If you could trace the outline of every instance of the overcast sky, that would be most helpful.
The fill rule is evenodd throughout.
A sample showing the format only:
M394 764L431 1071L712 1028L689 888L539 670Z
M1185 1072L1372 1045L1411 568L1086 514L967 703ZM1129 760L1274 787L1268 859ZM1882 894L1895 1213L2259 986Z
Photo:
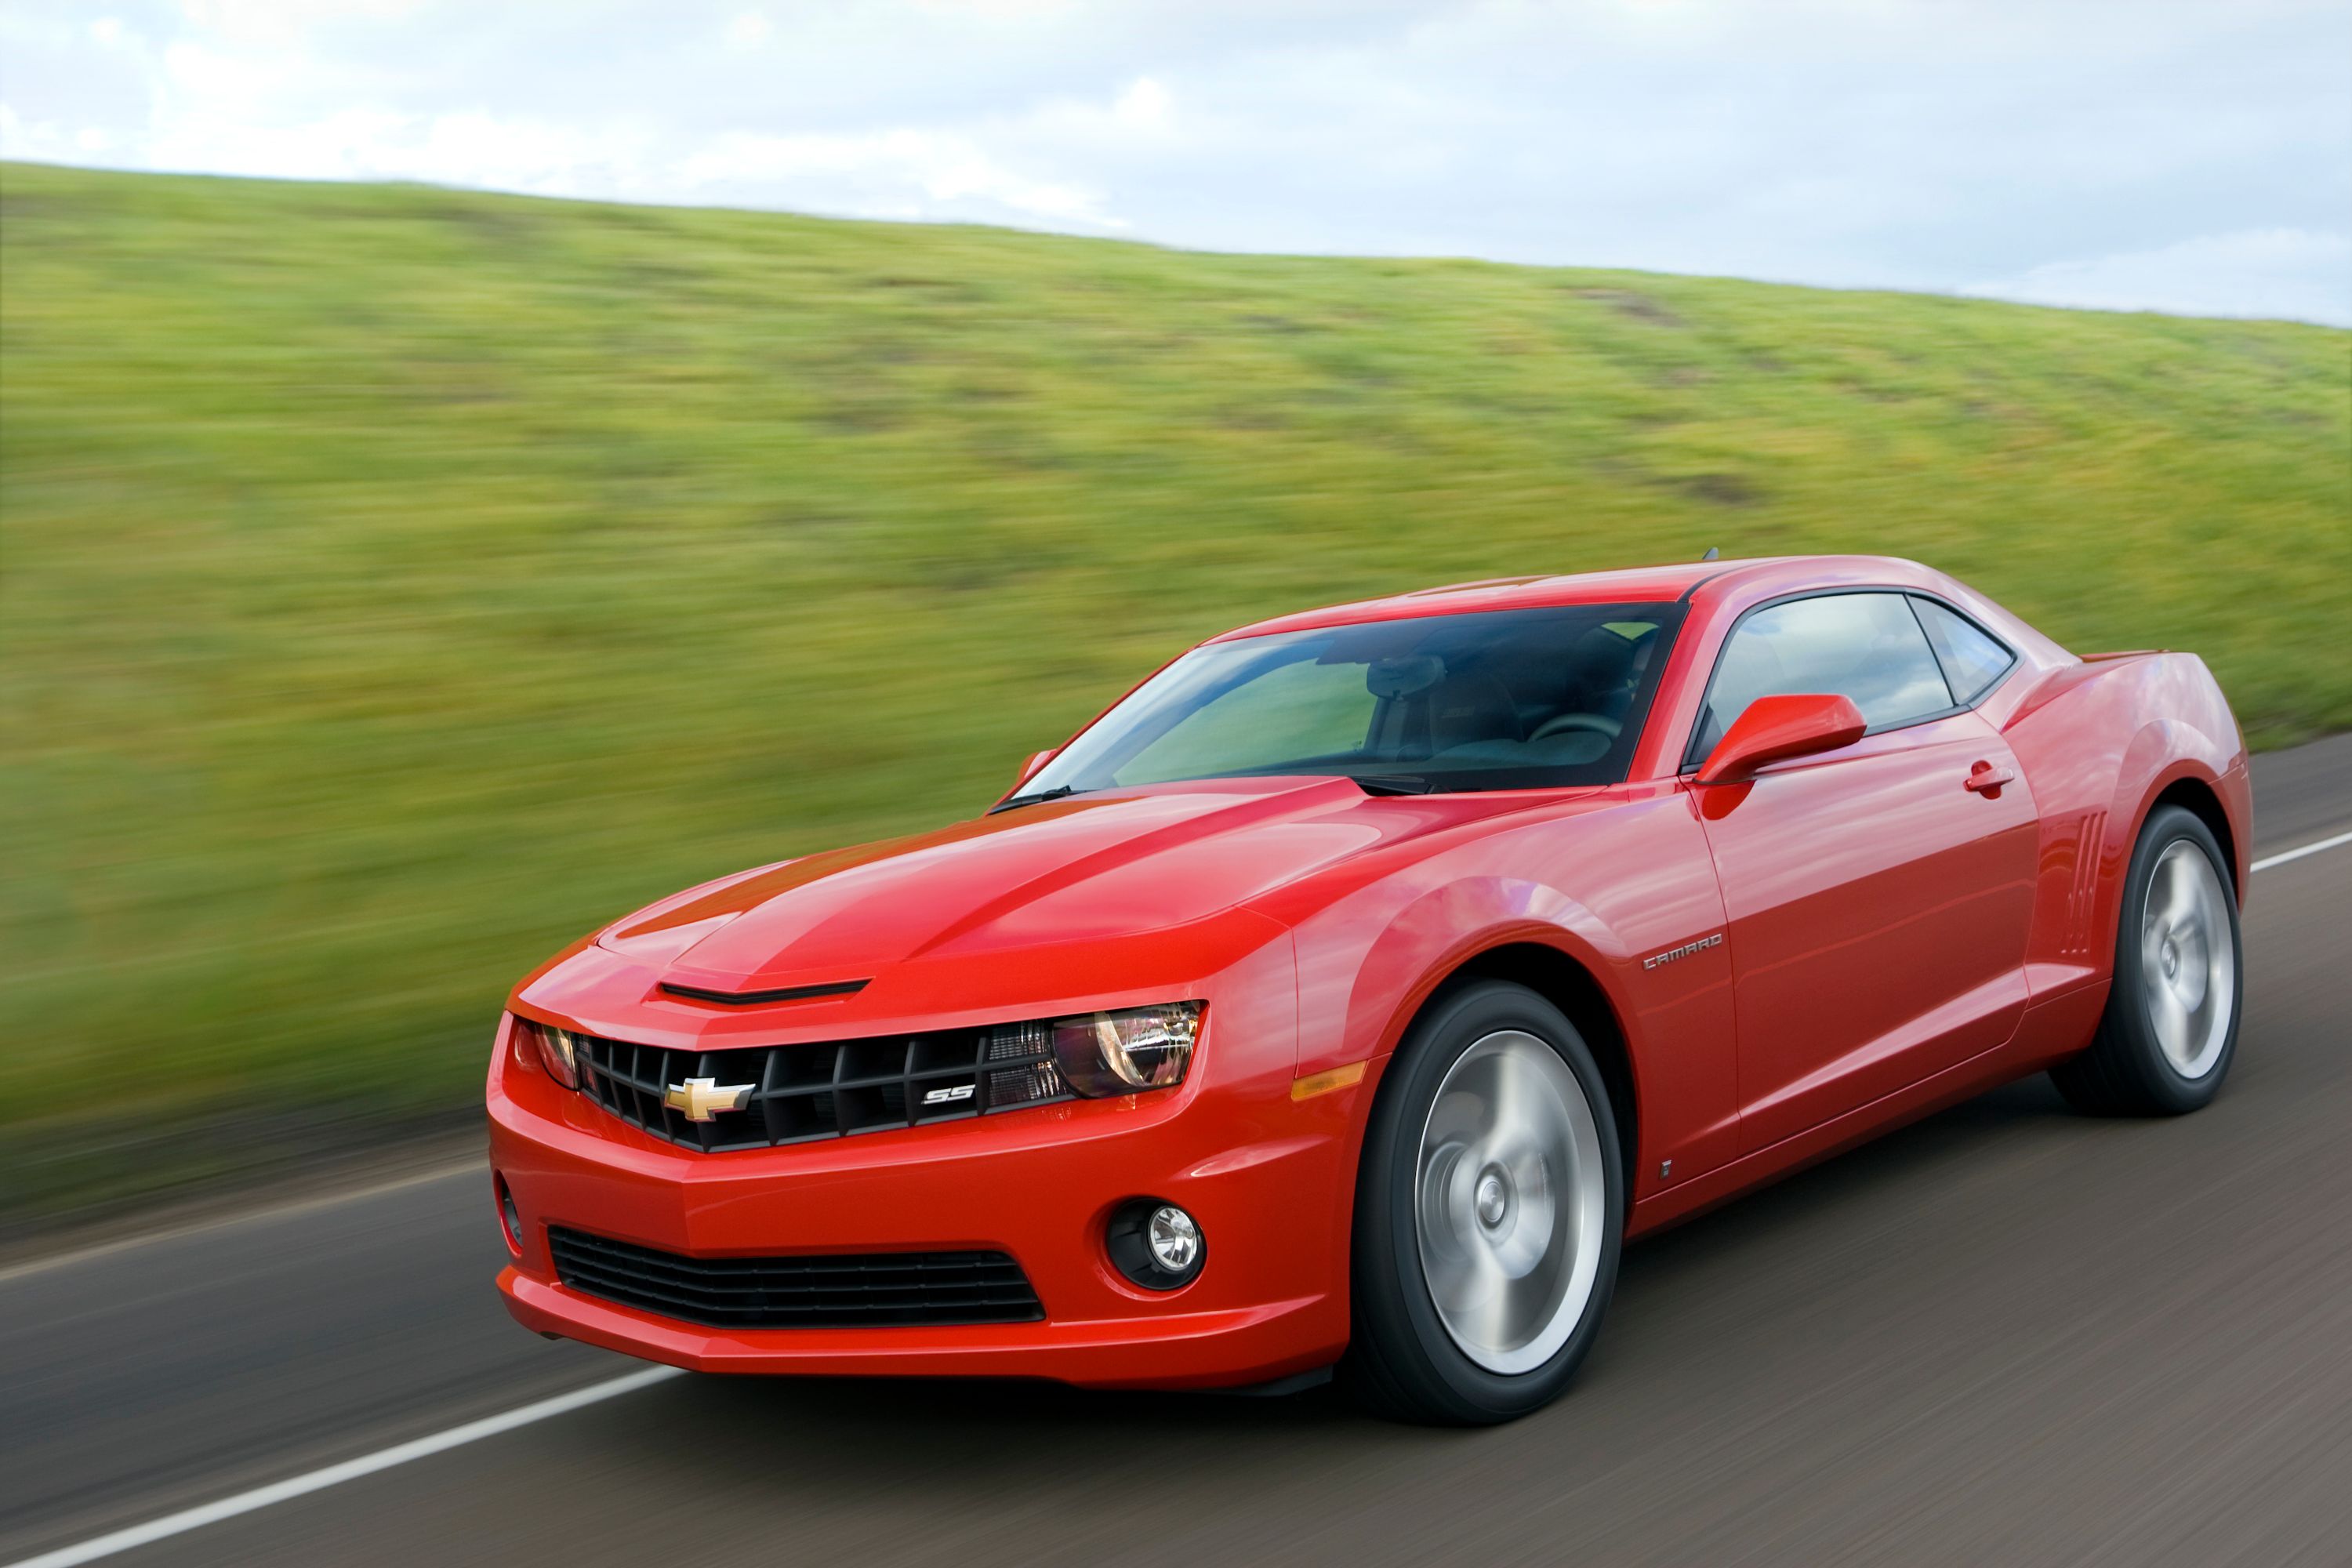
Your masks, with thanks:
M122 167L335 179L411 179L543 194L997 223L1225 249L1480 257L1974 293L2058 303L2352 322L2352 5L2344 0L1573 0L1560 4L906 0L827 4L482 0L0 0L0 156Z

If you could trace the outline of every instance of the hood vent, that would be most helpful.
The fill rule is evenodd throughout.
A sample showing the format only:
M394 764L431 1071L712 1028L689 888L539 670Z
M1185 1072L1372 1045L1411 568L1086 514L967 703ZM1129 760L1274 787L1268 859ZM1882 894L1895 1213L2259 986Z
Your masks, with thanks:
M848 995L861 992L871 981L859 979L782 988L734 992L663 982L657 986L660 991L670 995L728 1005L748 1005Z

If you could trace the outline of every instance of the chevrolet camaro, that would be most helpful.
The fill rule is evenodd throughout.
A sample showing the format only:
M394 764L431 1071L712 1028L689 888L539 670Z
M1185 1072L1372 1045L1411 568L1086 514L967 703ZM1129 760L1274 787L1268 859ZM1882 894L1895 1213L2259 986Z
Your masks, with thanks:
M511 1314L533 1330L707 1373L1024 1375L1106 1387L1299 1387L1339 1374L1376 1412L1450 1425L1508 1420L1559 1395L1598 1334L1624 1243L1941 1106L2042 1069L2085 1113L2174 1115L2212 1100L2237 1048L2251 795L2242 740L2217 684L2193 654L2150 651L2076 656L1949 576L1899 559L1820 556L1479 582L1286 616L1220 636L1178 657L1053 751L982 815L935 832L765 865L677 894L581 939L516 986L498 1031L488 1085L496 1213L511 1257L498 1282Z

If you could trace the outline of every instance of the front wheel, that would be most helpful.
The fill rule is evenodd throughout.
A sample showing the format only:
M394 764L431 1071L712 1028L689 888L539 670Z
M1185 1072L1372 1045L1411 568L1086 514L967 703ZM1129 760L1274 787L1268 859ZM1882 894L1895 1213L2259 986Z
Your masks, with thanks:
M1624 1178L1607 1087L1582 1037L1559 1010L1522 986L1485 981L1443 995L1426 1009L1398 1050L1372 1113L1360 1177L1353 1254L1353 1335L1346 1366L1349 1381L1370 1409L1392 1418L1444 1425L1486 1425L1519 1417L1557 1398L1591 1347L1614 1284L1622 1235Z
M2242 1006L2242 964L2238 909L2225 859L2210 828L2186 809L2167 805L2149 815L2126 872L2114 974L2105 1012L2090 1049L2051 1070L2052 1079L2075 1110L2097 1115L2169 1115L2199 1110L2214 1099L2234 1057Z

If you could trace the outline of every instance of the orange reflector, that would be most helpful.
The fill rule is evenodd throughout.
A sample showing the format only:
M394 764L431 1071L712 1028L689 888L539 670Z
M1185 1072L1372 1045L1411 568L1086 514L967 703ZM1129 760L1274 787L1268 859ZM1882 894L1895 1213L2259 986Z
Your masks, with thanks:
M1365 1077L1370 1063L1360 1061L1351 1064L1295 1079L1289 1093L1294 1101L1302 1101L1323 1094L1355 1086Z

